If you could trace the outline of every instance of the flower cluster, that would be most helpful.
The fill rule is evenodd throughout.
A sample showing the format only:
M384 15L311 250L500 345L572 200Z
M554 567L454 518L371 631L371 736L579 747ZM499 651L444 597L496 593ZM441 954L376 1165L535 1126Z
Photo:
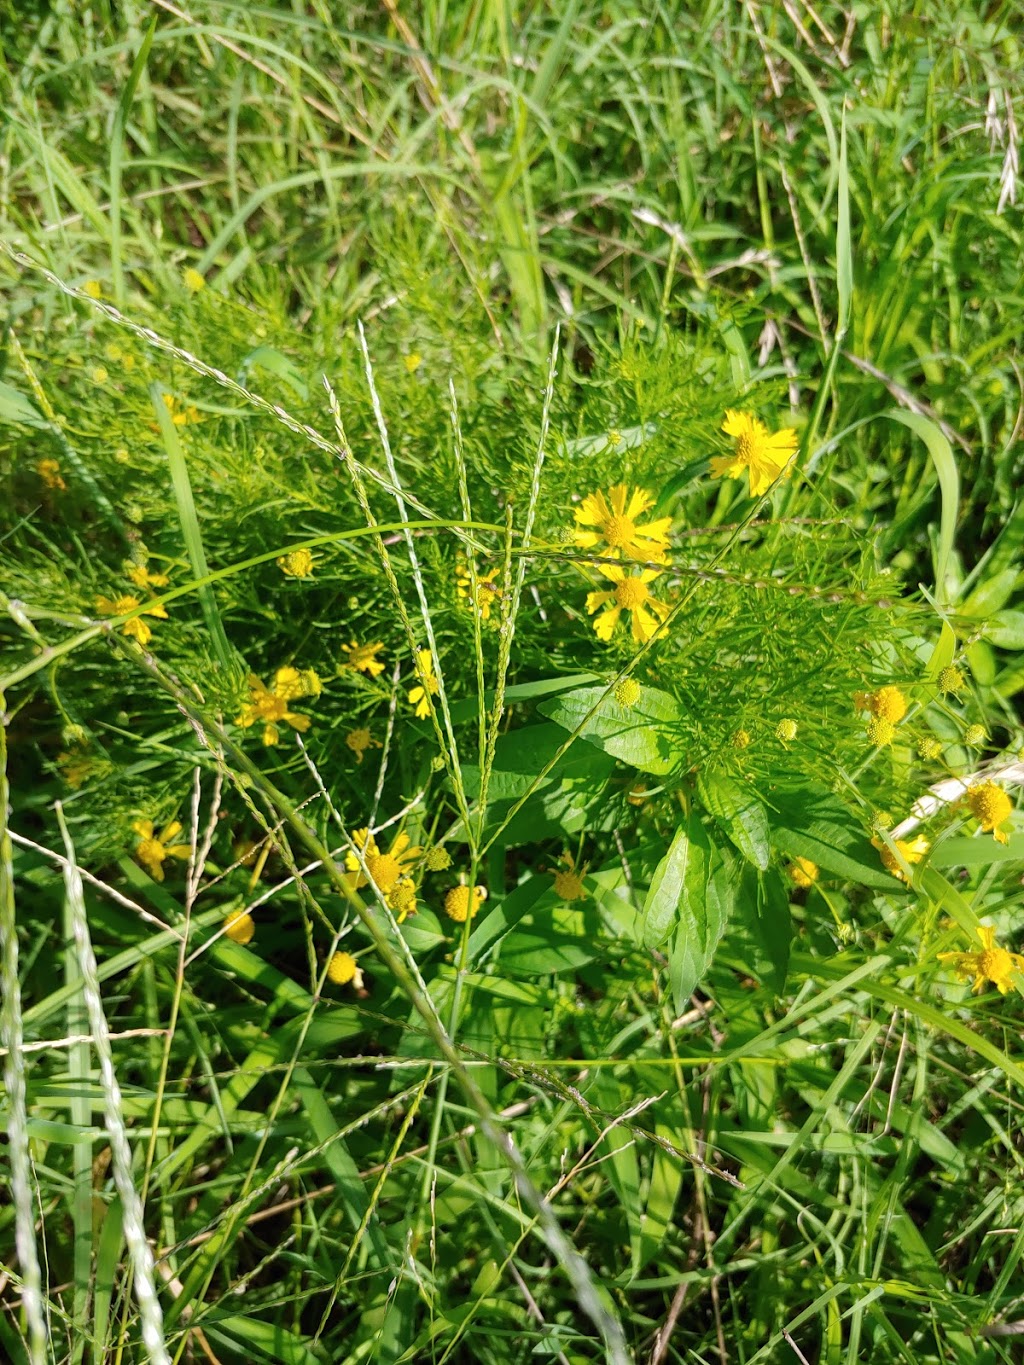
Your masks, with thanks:
M367 827L355 831L351 837L355 848L346 855L345 864L351 890L359 890L372 882L377 891L395 913L399 923L416 911L416 898L414 885L409 872L422 854L420 846L412 846L409 836L404 831L397 835L386 852L382 852Z
M299 731L306 731L310 724L309 716L290 710L290 702L303 697L320 695L321 682L313 669L301 670L286 665L276 671L272 685L268 688L257 675L249 674L248 682L251 697L234 722L242 728L247 728L259 722L263 723L263 743L269 746L276 745L280 738L280 723L284 723Z

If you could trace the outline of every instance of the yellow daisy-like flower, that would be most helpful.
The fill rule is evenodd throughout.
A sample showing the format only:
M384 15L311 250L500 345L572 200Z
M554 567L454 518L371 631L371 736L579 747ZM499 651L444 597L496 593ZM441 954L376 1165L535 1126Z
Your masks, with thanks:
M411 877L402 877L387 896L387 903L395 914L398 923L402 923L408 916L417 914L417 902L415 885Z
M616 702L625 709L631 709L639 701L642 691L641 686L633 677L627 677L619 682L616 686L613 693Z
M966 677L960 668L954 665L945 666L939 673L937 680L937 687L941 693L958 694L966 685Z
M345 741L346 745L355 755L357 763L361 764L365 751L370 748L382 748L381 742L373 738L370 731L366 727L356 729L347 735Z
M589 494L573 512L576 525L574 536L575 544L584 549L594 549L610 557L642 561L665 562L671 517L660 518L641 526L637 521L654 506L655 498L644 489L634 488L631 493L627 484L619 484L610 488L606 494L599 490Z
M163 393L163 400L170 414L174 425L181 426L201 421L200 414L194 405L182 405L174 395L169 393Z
M161 882L164 880L163 863L169 857L186 860L191 856L191 848L189 844L174 844L170 842L183 831L180 821L173 821L167 824L159 834L155 833L154 823L149 820L137 820L131 828L141 837L135 851L137 859L146 869L154 880Z
M448 890L444 902L444 909L449 918L458 923L462 923L475 917L487 895L486 888L479 886L472 887L461 885Z
M585 600L588 614L599 612L592 624L598 638L603 641L610 640L623 611L630 612L632 634L635 641L642 644L652 637L672 610L668 605L651 597L647 585L659 576L660 570L644 569L629 575L621 565L600 563L596 567L601 574L615 585L611 591L591 591Z
M276 559L276 564L286 576L301 578L312 576L315 561L309 549L303 548L286 553Z
M130 564L125 564L125 572L128 579L138 588L156 588L168 586L169 581L168 575L161 573L152 573L145 564Z
M867 737L870 743L876 747L884 747L892 744L896 733L895 727L891 721L884 717L873 717L869 722L867 728Z
M36 471L46 487L53 490L65 491L67 486L62 474L59 462L51 458L46 458L38 461L36 465Z
M312 670L300 671L290 666L276 670L272 688L268 688L255 674L248 675L250 701L244 705L235 723L242 728L247 728L258 722L264 722L263 743L269 746L278 744L280 736L279 722L283 722L298 731L307 731L311 722L308 716L290 711L289 702L303 696L315 695L319 690L319 680Z
M818 880L820 873L819 867L811 860L802 857L798 857L786 867L787 874L794 884L801 889L808 889Z
M967 806L980 824L983 833L992 833L996 841L1006 845L1009 835L998 828L1008 819L1013 810L1012 801L1004 789L991 780L968 788L965 799Z
M907 700L900 688L894 685L885 685L869 695L866 706L875 717L886 720L895 725L906 716L908 708Z
M136 596L126 594L112 599L105 596L99 596L95 599L97 611L107 616L120 616L137 609L142 605ZM121 628L123 634L135 639L140 645L145 646L152 637L152 629L139 615L126 622ZM167 612L161 604L153 603L145 608L143 614L161 619L167 619Z
M191 294L196 294L202 291L206 286L206 281L202 274L198 271L191 267L187 267L182 274L182 281L187 291Z
M427 696L437 696L439 691L438 680L434 673L431 653L429 649L416 650L416 671L420 682L408 692L408 702L415 706L415 715L421 719L429 716L431 707Z
M224 935L234 942L243 946L248 945L252 940L255 934L255 923L251 915L246 911L234 911L227 916L224 927Z
M938 961L951 963L960 978L966 980L973 978L973 991L977 993L983 990L986 981L991 981L1003 995L1012 988L1012 972L1024 970L1024 956L996 946L994 927L987 925L978 925L978 934L983 946L982 951L938 953Z
M930 842L923 836L919 835L910 840L896 839L894 843L905 862L912 865L920 862L930 848ZM907 883L908 879L896 856L885 842L876 836L870 841L879 852L881 862L888 872Z
M348 853L345 860L349 885L354 891L363 888L371 881L381 895L387 899L396 891L400 882L408 878L410 868L422 854L420 846L412 846L409 836L403 832L398 834L386 853L381 852L374 838L365 827L353 832L352 838L356 848L362 851L366 872L354 850ZM404 918L400 905L399 914Z
M358 990L363 990L363 974L354 957L346 952L335 952L331 958L327 968L328 979L337 985L346 985L350 983Z
M572 851L566 850L561 856L560 861L566 866L553 872L553 890L563 901L570 902L586 898L588 894L583 883L590 864L585 863L577 869Z
M784 743L792 742L796 738L798 731L798 725L796 721L788 718L779 721L775 730L775 737Z
M750 495L754 497L764 494L780 476L788 476L798 445L797 431L788 428L772 434L762 422L748 413L727 409L721 430L735 440L735 451L731 456L713 457L711 461L711 473L713 477L740 478L744 470L748 471Z
M476 583L476 606L482 621L489 621L493 604L501 595L501 590L494 581L499 572L498 568L493 568L484 574L478 573ZM459 564L456 571L457 581L457 595L459 599L468 602L472 595L472 578L467 565Z
M342 651L345 657L342 667L366 674L373 678L377 677L384 671L385 665L375 657L384 647L382 642L377 642L360 645L355 642L350 642Z
M102 297L102 287L99 281L91 279L84 282L82 286L83 292L96 301Z

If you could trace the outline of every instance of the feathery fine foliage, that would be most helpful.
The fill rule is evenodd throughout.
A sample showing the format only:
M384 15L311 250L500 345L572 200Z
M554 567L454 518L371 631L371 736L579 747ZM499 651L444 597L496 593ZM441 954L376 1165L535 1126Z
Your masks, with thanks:
M10 1192L0 1224L0 1357L22 1362L629 1362L1010 1362L1021 1327L1021 923L1024 642L1020 419L1019 29L1013 7L670 3L271 5L184 3L36 7L0 0L5 119L0 167L0 607L0 968Z

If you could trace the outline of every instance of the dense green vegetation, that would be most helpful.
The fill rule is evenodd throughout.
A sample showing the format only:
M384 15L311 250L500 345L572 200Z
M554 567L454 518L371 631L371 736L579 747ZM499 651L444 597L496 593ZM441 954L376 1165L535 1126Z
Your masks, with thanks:
M0 1207L0 1355L15 1362L345 1361L1010 1362L1021 1326L1021 937L1024 638L1020 424L1019 6L567 0L243 6L205 1L35 6L0 0L4 121L0 130L0 622L0 927L9 1198Z

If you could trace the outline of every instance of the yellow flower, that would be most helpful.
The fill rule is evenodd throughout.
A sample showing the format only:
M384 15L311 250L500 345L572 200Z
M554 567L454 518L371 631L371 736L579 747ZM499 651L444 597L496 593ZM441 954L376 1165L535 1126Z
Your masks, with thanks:
M746 729L740 728L735 731L731 737L731 743L734 748L741 751L749 748L753 741L751 735Z
M918 834L912 840L894 839L895 846L905 862L912 865L919 863L930 848L929 840ZM881 862L886 869L905 883L908 879L896 856L884 841L876 836L870 841L879 852Z
M96 301L102 297L102 288L100 282L91 278L83 283L82 288L83 292Z
M585 549L595 549L610 557L662 563L666 557L671 517L660 518L645 525L638 525L638 520L654 506L655 498L641 487L630 490L626 483L610 487L606 494L599 490L587 495L574 511L576 526L574 537L576 545Z
M235 943L245 946L251 942L255 934L255 924L250 914L245 911L236 911L229 914L226 918L224 928L225 936Z
M65 491L67 486L62 476L59 462L53 458L40 459L36 465L36 471L46 487L55 490Z
M438 681L434 673L431 653L429 649L416 650L416 671L420 682L408 692L408 702L415 706L415 715L421 719L429 716L431 708L428 697L438 695L439 687Z
M940 741L933 737L926 737L921 739L918 745L918 753L921 758L930 761L935 761L942 755L942 745Z
M884 747L889 745L894 741L896 730L892 722L884 717L873 717L869 722L867 728L867 737L870 743L877 747Z
M149 820L139 820L134 823L132 828L141 837L136 849L136 856L155 881L164 881L163 862L169 857L187 860L191 855L191 848L189 844L174 844L170 842L182 831L182 824L177 821L169 822L157 836L153 822Z
M941 670L937 679L937 685L940 692L956 694L964 688L966 684L965 675L959 667L950 665Z
M447 850L440 846L435 846L426 853L424 860L426 869L433 872L445 870L451 866L451 858Z
M126 577L138 588L155 588L167 586L170 578L164 573L153 573L149 571L145 564L126 564L125 569Z
M346 745L355 755L357 763L361 764L365 751L371 747L382 748L381 742L373 738L369 730L365 728L358 728L347 735L345 741Z
M315 695L319 690L319 680L312 670L301 671L289 666L276 670L272 689L268 689L255 674L248 675L250 699L234 722L242 728L247 728L260 721L264 723L263 742L267 746L278 744L280 736L279 722L284 722L299 731L306 731L311 723L309 717L299 713L293 713L289 708L290 701L303 696Z
M982 951L938 953L938 961L951 963L960 978L966 980L974 977L973 990L976 994L983 989L986 981L991 981L1004 996L1012 986L1012 972L1024 970L1024 956L1007 950L995 945L995 929L988 925L979 925L977 932L983 946Z
M382 642L377 642L361 645L351 641L348 646L344 647L342 652L347 656L341 667L365 673L374 678L384 671L385 665L376 658L376 654L384 648Z
M477 573L476 605L482 620L487 622L490 618L492 605L501 595L501 589L493 582L499 571L496 567L483 574ZM472 578L467 565L461 564L457 567L457 598L468 602L472 595Z
M633 677L627 677L619 682L616 686L613 694L616 702L625 709L631 709L639 701L642 689L639 683Z
M908 707L907 701L900 688L894 685L886 685L869 694L867 706L875 717L888 721L894 725L903 719L907 713Z
M142 605L136 596L126 594L114 599L99 595L95 600L97 610L102 614L108 616L120 616L136 610ZM136 640L140 645L145 646L152 637L152 630L139 614L122 625L122 633ZM167 612L160 603L152 603L144 609L143 614L162 619L167 619Z
M796 738L798 731L798 725L793 719L781 719L776 727L775 734L777 739L784 743L792 742Z
M812 861L802 857L798 857L786 867L787 874L796 886L803 889L809 888L818 880L820 873L819 867Z
M963 737L965 745L969 747L978 747L983 744L987 737L987 733L984 727L979 724L974 724L967 727Z
M417 906L415 885L410 877L402 877L387 896L387 902L389 906L396 915L398 923L402 923L408 915L417 913Z
M338 985L344 985L352 983L357 990L363 990L363 974L354 957L346 952L335 952L331 958L327 968L327 975L329 980Z
M587 894L584 883L589 864L585 863L577 869L572 851L566 850L561 856L559 861L565 864L565 868L553 872L553 890L563 901L570 902L586 898Z
M354 891L368 885L367 875L380 894L387 899L396 893L400 883L407 880L410 867L420 856L423 850L418 846L411 846L409 836L403 832L396 836L386 854L381 852L374 838L366 828L354 831L352 837L353 843L363 854L366 872L354 850L347 853L345 861L349 885ZM410 912L399 904L398 908L400 919Z
M418 369L422 362L422 356L414 351L404 357L404 362L407 372L411 374Z
M589 614L600 612L592 624L598 638L603 641L610 640L623 610L630 612L633 640L642 644L651 638L657 630L659 621L664 621L671 611L669 606L651 597L647 585L659 576L660 570L644 569L629 575L620 565L600 563L597 571L616 585L611 591L592 591L587 596L586 609Z
M287 553L277 558L276 563L285 575L302 578L313 575L314 559L309 549L301 548Z
M773 434L756 418L749 414L727 409L721 431L735 439L735 451L731 456L713 457L711 461L711 473L713 477L740 478L745 468L748 472L750 495L755 497L765 493L780 476L788 475L798 444L796 431L788 428Z
M201 420L198 410L194 405L183 406L175 396L168 393L163 393L163 400L171 416L173 424L177 426L182 426L192 423L196 423Z
M1009 835L998 828L1006 821L1012 812L1013 805L1006 791L991 780L968 788L965 799L971 812L979 822L983 833L992 833L997 842L1007 844Z
M97 769L97 763L85 749L77 749L70 752L58 752L55 762L64 781L74 790L78 790Z
M90 371L90 376L94 383L98 385L102 385L106 383L109 377L107 369L103 366L96 366Z
M444 912L455 922L462 923L475 917L487 895L486 889L479 886L470 887L462 885L450 889L444 898Z
M187 267L183 272L182 277L183 284L188 292L193 295L198 293L204 289L206 285L205 279L200 272L191 267Z

